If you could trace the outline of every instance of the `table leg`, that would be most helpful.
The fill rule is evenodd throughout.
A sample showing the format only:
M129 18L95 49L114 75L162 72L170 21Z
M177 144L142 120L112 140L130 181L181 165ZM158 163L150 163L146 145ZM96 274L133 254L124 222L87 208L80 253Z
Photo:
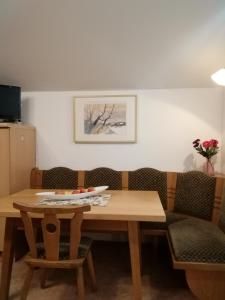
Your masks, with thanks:
M13 218L6 218L5 233L4 244L2 260L1 276L0 289L0 299L3 300L7 300L9 295L10 280L11 278L12 266L14 255L14 245L13 241L14 237L14 223Z
M132 274L132 278L134 293L134 300L138 300L142 299L142 295L141 272L141 259L140 238L140 233L139 222L133 221L128 221L128 232L129 242L130 254L131 264Z

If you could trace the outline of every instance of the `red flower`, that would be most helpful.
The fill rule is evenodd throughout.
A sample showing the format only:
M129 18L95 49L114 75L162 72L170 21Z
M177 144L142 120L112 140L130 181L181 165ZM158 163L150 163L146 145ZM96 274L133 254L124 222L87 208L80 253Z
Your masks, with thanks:
M209 141L204 141L202 144L203 147L207 149L208 148L211 146L211 142Z
M218 143L218 141L214 139L211 139L210 142L210 146L213 147L217 147Z

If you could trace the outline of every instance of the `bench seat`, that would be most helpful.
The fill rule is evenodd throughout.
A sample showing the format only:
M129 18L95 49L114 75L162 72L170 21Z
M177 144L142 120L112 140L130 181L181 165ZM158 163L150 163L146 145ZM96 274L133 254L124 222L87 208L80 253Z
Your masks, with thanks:
M166 234L169 225L179 221L184 220L188 218L193 218L187 215L173 212L169 211L165 211L166 217L166 222L141 222L141 229L144 234L147 234L154 230L164 230Z
M225 263L225 235L217 226L210 222L198 219L190 219L190 218L169 225L168 227L170 239L174 254L176 260L186 262L214 263Z

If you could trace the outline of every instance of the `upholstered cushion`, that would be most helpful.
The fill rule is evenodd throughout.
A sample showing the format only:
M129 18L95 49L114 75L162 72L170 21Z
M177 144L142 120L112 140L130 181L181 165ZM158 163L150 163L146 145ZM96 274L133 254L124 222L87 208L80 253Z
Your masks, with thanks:
M223 194L222 201L221 214L219 222L219 226L221 230L225 233L225 187L224 185Z
M90 248L92 243L92 239L88 237L82 237L80 243L78 250L78 258L85 258ZM64 241L60 243L59 258L60 260L64 260L69 259L69 250L70 246L69 242ZM38 258L44 258L45 256L45 252L43 243L38 243L36 244L38 253Z
M117 171L109 168L105 168L102 167L87 171L85 173L84 187L94 186L109 186L109 189L115 190L119 190L122 189L122 178L121 171Z
M202 220L192 219L185 219L185 220L174 223L168 226L169 234L175 257L179 261L213 263L225 263L225 234L215 225L210 222Z
M42 184L43 188L50 189L72 189L77 188L78 180L78 172L68 168L62 167L57 167L49 170L45 170L43 171Z
M128 189L131 190L153 190L158 191L164 209L166 209L167 193L167 176L166 172L164 172L151 168L143 168L133 171L129 171L128 176Z
M166 216L166 222L141 222L141 229L159 230L166 230L168 229L168 225L173 224L171 223L177 222L183 220L187 218L189 218L189 216L172 212L167 211L165 212Z
M192 171L184 173L178 173L177 176L176 193L175 198L174 211L180 213L186 214L192 216L197 217L208 220L211 220L213 207L214 197L215 192L216 178L210 177L199 171Z

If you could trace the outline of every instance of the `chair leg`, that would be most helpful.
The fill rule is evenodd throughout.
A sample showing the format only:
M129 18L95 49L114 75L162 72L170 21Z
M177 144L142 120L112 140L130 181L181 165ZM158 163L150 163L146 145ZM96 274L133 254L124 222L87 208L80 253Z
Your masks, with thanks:
M77 282L78 298L80 300L84 300L85 298L85 293L84 282L83 269L83 265L82 265L77 268Z
M97 289L96 278L94 266L93 261L91 250L88 253L87 257L87 261L89 273L91 279L92 289L94 291L98 290Z
M27 272L23 286L21 291L20 300L26 300L28 292L32 278L33 274L33 268L32 268L29 266L28 272Z

